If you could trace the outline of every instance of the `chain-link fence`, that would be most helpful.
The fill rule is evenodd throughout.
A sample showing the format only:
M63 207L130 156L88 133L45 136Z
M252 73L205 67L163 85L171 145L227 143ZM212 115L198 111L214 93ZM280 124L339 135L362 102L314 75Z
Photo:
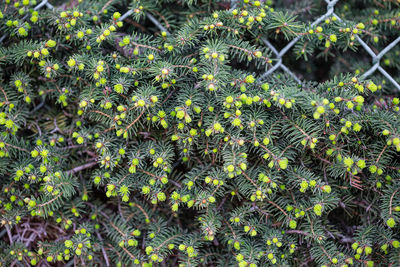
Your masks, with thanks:
M400 92L400 86L398 82L380 66L380 62L381 58L400 42L400 36L398 37L388 45L378 54L374 53L370 47L356 34L356 39L367 52L371 56L373 65L369 70L362 74L362 78L365 78L369 76L377 70L383 74ZM276 64L261 75L260 80L261 80L271 74L279 68L291 76L300 84L302 83L300 79L287 67L283 63L283 57L300 39L300 37L296 37L283 48L279 51L266 39L261 39L264 43L272 52L275 56ZM311 22L310 28L311 28L320 23L330 16L334 16L339 21L343 21L334 11L335 5L340 0L324 0L327 4L327 12L312 23ZM166 28L151 15L152 14L146 13L147 18L151 20L154 25L161 30L169 34ZM44 0L33 9L38 10L44 7L51 9L55 8L46 0ZM132 14L134 10L129 10L118 19L120 20L124 20ZM231 9L235 8L237 4L237 0L231 0ZM0 39L0 43L7 37L4 34ZM27 15L22 19L26 19Z
M356 34L356 39L372 58L372 62L374 65L362 75L362 78L365 78L369 76L377 70L379 70L400 92L400 86L389 73L386 72L380 65L380 59L395 46L400 42L400 36L384 48L379 54L375 54L369 46ZM301 84L301 80L296 77L294 73L289 70L282 62L283 57L300 39L300 37L296 37L282 49L279 51L267 40L263 38L263 41L272 51L276 57L277 63L271 68L264 73L259 79L262 79L269 75L279 68L286 72L294 78L297 82ZM330 16L334 16L339 21L343 21L340 17L334 13L334 8L338 0L324 0L327 4L327 12L323 15L314 21L310 26L311 28L323 21Z

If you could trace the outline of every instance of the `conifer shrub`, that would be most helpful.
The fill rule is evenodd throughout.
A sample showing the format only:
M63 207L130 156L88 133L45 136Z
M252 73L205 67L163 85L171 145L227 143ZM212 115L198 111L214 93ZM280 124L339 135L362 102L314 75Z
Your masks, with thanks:
M203 1L197 0L73 1L35 8L41 2L33 0L5 0L0 3L0 31L3 35L0 51L0 266L9 266L368 266L400 266L400 141L399 92L390 80L378 74L364 78L363 74L375 63L359 43L358 36L377 54L400 35L399 1L331 1L336 10L319 23L311 26L311 22L326 13L327 3L316 0L292 1ZM301 85L286 72L277 71L268 76L263 74L278 63L275 52L264 44L267 39L279 50L294 39L299 39L282 62L302 80ZM400 69L398 44L377 61L398 82Z

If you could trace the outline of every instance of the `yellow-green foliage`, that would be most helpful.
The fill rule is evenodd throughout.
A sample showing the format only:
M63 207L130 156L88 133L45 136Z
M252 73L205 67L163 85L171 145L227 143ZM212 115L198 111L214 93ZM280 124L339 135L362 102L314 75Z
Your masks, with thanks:
M23 0L5 0L0 2L0 31L3 35L0 51L0 266L232 266L400 266L400 236L400 138L399 93L391 81L377 74L363 78L363 74L371 67L371 57L359 46L358 37L364 40L376 54L399 36L399 1L337 1L334 12L312 28L309 23L326 13L327 3L317 0L287 1L203 1L199 0L69 1L52 9L44 0L42 8L34 9L41 1ZM285 72L276 71L265 78L262 74L280 62L262 40L268 40L278 49L297 38L297 42L281 61L303 81L301 85ZM380 59L380 65L399 82L400 49L398 44Z

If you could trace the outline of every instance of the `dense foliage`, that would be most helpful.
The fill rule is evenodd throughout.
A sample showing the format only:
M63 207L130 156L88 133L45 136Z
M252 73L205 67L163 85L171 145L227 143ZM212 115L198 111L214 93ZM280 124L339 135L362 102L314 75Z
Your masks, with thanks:
M326 2L317 0L289 1L252 1L148 0L72 1L34 10L39 0L5 0L0 3L0 33L5 34L0 48L0 266L15 266L251 266L400 266L400 123L398 90L385 77L376 75L363 79L361 75L373 65L370 56L360 47L356 37L361 37L377 54L400 34L399 0L377 0L337 1L334 14L311 28L310 23L326 12ZM284 64L304 79L301 85L284 73L277 72L260 80L261 75L277 63L274 53L262 41L267 38L278 49L296 38L300 39L283 59ZM400 47L396 46L381 59L381 64L398 82L400 70Z

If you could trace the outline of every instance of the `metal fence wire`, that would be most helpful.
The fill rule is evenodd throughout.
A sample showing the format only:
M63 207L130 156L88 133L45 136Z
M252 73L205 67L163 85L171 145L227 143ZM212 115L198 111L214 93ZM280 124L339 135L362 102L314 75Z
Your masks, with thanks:
M375 54L369 46L356 34L356 39L371 57L373 63L372 67L362 74L361 78L366 78L372 74L377 70L383 75L400 91L400 85L390 74L385 71L380 64L381 58L400 42L400 36L398 37L377 54ZM282 57L300 40L299 36L295 38L279 51L266 39L261 39L264 43L272 52L275 56L276 64L265 72L258 79L262 80L274 72L279 68L290 75L295 80L300 84L303 82L287 67L282 62ZM342 22L342 19L335 13L334 9L336 4L340 0L324 0L327 4L327 12L310 24L309 29L320 23L330 16L334 16L338 21ZM165 32L169 35L170 34L166 28L155 18L150 13L146 13L147 18L159 29ZM51 9L55 7L49 3L48 0L42 0L33 10L38 10L44 7ZM120 21L124 20L132 14L134 10L129 10L119 18ZM237 5L237 0L231 0L231 9L234 9ZM4 34L0 39L0 43L7 37ZM27 18L28 15L24 15L23 20Z

